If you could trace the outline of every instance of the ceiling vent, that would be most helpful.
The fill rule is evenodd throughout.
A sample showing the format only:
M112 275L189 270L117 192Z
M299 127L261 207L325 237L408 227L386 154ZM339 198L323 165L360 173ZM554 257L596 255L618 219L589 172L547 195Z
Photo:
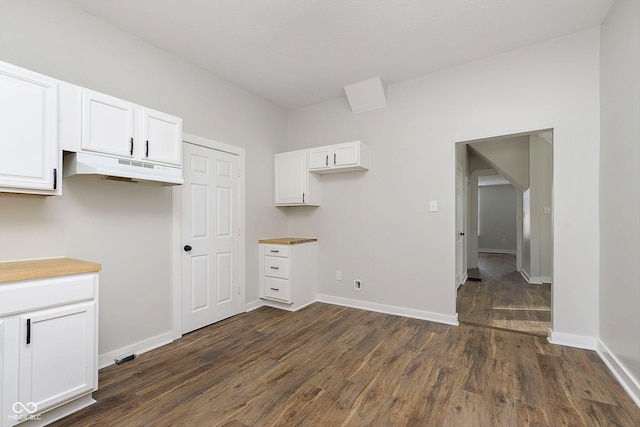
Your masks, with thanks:
M353 113L356 114L361 112L383 108L387 106L386 91L386 86L382 81L380 77L374 77L360 82L345 86L344 89L349 103Z

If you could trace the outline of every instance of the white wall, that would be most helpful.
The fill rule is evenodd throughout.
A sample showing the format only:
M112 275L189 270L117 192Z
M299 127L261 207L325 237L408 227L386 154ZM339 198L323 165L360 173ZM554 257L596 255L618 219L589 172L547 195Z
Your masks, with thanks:
M638 0L617 0L602 26L601 51L601 108L600 193L600 338L619 362L635 380L636 401L640 402L640 210L640 8Z
M171 56L92 17L63 0L0 0L0 60L176 115L184 118L185 132L246 148L246 195L247 301L258 299L257 238L286 233L284 213L272 207L272 154L284 150L286 135L286 112L272 104ZM140 342L169 334L171 327L171 192L169 188L158 188L111 182L77 181L65 178L62 197L34 197L15 195L0 195L0 261L43 257L70 256L102 263L100 295L100 355Z
M516 190L514 186L510 185L491 185L478 187L478 246L480 251L485 251L511 253L515 254L516 248Z
M455 142L554 128L555 228L554 330L573 335L595 337L598 331L598 242L598 205L599 105L598 91L599 29L595 28L476 62L388 86L388 108L353 115L345 98L289 112L288 149L296 149L360 139L370 145L371 153L371 171L323 176L322 207L306 209L288 208L289 234L319 235L319 292L333 296L416 309L451 316L455 315L454 283L455 279ZM428 212L429 200L439 200L439 212ZM352 279L363 279L363 291L353 291ZM335 270L342 270L343 281L335 281ZM574 185L578 176L582 185Z

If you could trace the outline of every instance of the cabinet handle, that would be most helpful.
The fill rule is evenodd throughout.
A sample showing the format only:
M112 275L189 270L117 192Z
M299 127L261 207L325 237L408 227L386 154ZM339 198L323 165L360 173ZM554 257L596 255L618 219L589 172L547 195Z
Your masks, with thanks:
M30 344L31 340L31 319L27 319L27 324L26 339L26 343L27 345Z
M338 154L334 153L334 164L335 166L337 162L336 161L337 155Z
M305 193L303 193L302 198L302 203L305 203Z
M279 291L279 288L275 288L271 287L270 289L274 291Z
M275 270L279 270L279 267L271 266L270 268Z
M53 171L53 190L56 190L57 188L57 168L54 168Z
M133 155L134 140L132 136L130 139L130 155Z
M327 153L326 158L326 166L328 166L328 159L329 157Z
M279 250L270 250L271 253L279 253Z
M149 155L149 141L147 140L146 142L145 157L148 157Z

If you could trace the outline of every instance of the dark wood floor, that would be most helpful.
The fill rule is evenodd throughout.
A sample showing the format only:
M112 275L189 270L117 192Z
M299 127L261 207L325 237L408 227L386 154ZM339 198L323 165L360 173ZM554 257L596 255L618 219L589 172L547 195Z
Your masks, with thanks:
M553 345L540 337L466 325L454 326L318 303L294 313L264 307L198 330L167 346L141 355L133 361L103 369L100 373L100 388L94 395L98 403L53 424L59 426L289 426L492 426L640 426L640 411L615 380L595 352Z
M551 284L534 285L528 284L516 269L515 255L501 254L480 253L478 259L478 268L469 270L469 277L482 278L481 282L469 280L458 289L457 300L457 311L459 321L463 323L517 331L534 334L546 337L551 326Z

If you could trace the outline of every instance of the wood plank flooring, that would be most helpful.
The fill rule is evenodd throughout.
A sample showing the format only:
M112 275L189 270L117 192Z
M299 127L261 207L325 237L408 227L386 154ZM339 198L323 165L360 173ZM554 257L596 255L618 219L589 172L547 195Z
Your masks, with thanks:
M551 284L529 285L516 270L515 255L501 254L480 253L478 259L478 269L469 270L469 277L480 277L482 282L468 280L458 289L457 300L457 309L459 321L463 323L524 332L546 337L551 326Z
M97 403L54 424L60 426L403 426L639 426L640 412L594 352L553 345L540 337L466 325L454 326L319 303L294 313L264 307L195 331L169 345L142 355L120 366L110 366L100 371L100 388L94 395Z

